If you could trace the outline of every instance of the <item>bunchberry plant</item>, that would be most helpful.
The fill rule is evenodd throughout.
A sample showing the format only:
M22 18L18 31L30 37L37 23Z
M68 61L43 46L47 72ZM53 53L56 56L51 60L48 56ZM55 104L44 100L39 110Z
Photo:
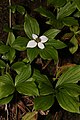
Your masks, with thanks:
M5 30L9 32L8 37L6 43L0 42L0 104L5 104L10 103L10 101L14 98L16 93L22 96L24 95L31 96L32 96L34 104L33 106L33 110L36 110L31 113L29 113L25 116L22 118L28 120L28 118L33 119L29 116L34 115L37 114L39 110L47 111L54 103L55 105L55 100L57 100L60 106L64 109L70 112L76 113L80 113L80 103L79 99L80 93L80 88L79 84L80 78L80 65L75 65L71 67L66 69L60 73L60 71L59 70L55 70L55 77L52 79L42 73L39 69L35 69L35 65L33 65L38 57L44 60L45 61L52 60L54 65L58 64L59 59L58 52L61 48L62 49L68 46L71 53L73 54L77 51L78 47L78 40L77 38L80 34L79 25L78 21L75 16L80 17L79 12L80 14L80 11L79 0L56 0L47 0L47 4L49 5L53 5L54 7L54 12L52 12L46 8L46 9L41 6L40 7L35 9L35 11L39 12L42 16L46 17L47 22L46 23L50 25L49 29L45 31L41 31L41 28L38 21L26 12L25 8L19 5L15 5L8 7L12 10L12 14L17 12L24 16L24 23L21 27L20 25L12 26L12 28ZM18 35L18 36L14 34L14 29L18 30L22 30L25 32L25 36ZM69 37L70 34L69 44L70 42L72 46L69 47L67 43L67 45L62 41L65 36ZM69 33L65 32L62 36L63 37L59 39L60 34L62 34L62 30L66 27L68 27ZM21 59L19 55L19 54L23 53L22 52L26 54Z
M33 18L26 14L25 16L24 29L24 30L26 34L30 39L30 40L27 44L26 49L27 47L27 51L28 59L32 62L39 54L41 57L41 58L49 60L52 59L57 62L58 60L58 53L56 49L61 49L66 47L66 44L60 41L61 40L57 40L55 39L56 35L61 31L57 29L50 29L44 33L43 34L42 36L39 36L40 32L39 24L38 24L37 20Z

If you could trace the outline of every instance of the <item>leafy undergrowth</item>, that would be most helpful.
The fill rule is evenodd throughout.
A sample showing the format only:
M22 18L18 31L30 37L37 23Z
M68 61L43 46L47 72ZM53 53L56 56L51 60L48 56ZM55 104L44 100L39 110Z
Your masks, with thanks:
M80 11L79 0L74 1L72 0L60 0L62 1L57 0L57 3L55 0L39 1L33 0L29 1L23 1L20 5L15 2L12 2L12 6L8 7L12 12L12 28L6 27L3 29L8 33L8 37L6 41L0 42L0 104L6 104L4 105L0 105L0 120L80 120L80 115L76 113L80 113L79 106L80 108L79 94L80 96L80 89L79 82L80 78L79 74L80 70L80 39L79 41L80 33L80 26L79 22L80 14L79 16Z

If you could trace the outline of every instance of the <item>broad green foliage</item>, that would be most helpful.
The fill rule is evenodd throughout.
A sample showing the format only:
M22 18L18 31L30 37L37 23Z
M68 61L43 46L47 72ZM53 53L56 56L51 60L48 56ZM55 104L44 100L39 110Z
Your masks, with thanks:
M9 74L10 73L5 74L1 76L0 77L0 103L3 104L10 102L10 101L13 97L13 93L14 94L16 90L20 93L25 95L32 96L38 96L39 94L37 87L37 85L35 83L35 79L33 78L31 78L31 67L28 63L28 65L25 65L24 64L24 63L21 63L22 64L24 65L23 66L18 66L20 63L21 62L16 63L11 67L14 68L16 70L18 70L18 75L16 75L14 84L13 81L13 80Z
M52 60L53 61L55 66L57 62L58 63L60 55L58 55L61 51L58 50L63 48L68 47L69 51L73 54L77 51L79 46L80 46L80 40L78 40L80 36L80 26L79 22L80 12L80 0L47 0L47 5L46 3L45 8L41 6L38 6L40 7L34 9L35 13L35 18L32 17L33 13L28 14L23 6L18 5L14 5L9 7L11 9L12 13L16 13L16 11L22 15L23 15L24 19L24 20L23 24L19 25L12 26L12 28L6 28L5 31L8 32L8 37L6 43L0 42L0 104L6 104L10 102L14 98L17 93L17 92L22 95L32 96L34 104L33 106L33 110L42 110L44 111L50 109L51 106L55 103L55 99L56 99L61 107L66 110L70 112L76 113L80 113L80 103L79 99L80 93L80 87L79 83L80 79L80 65L76 65L72 67L65 69L65 71L58 71L62 73L57 73L57 69L53 74L55 74L56 72L55 79L55 83L52 79L52 75L51 77L49 72L49 79L46 75L42 74L44 72L38 70L34 68L36 68L35 63L36 65L38 59L36 58L41 58L42 61L47 62L48 60ZM26 114L22 119L23 120L37 120L35 119L35 115L39 112L34 111ZM45 17L45 24L44 23L40 26L42 24L38 24L42 22L36 20L36 12L40 13L43 17L41 17L42 20L44 16ZM26 34L23 36L19 35L15 35L15 30L22 30ZM32 4L36 1L32 0ZM50 7L54 7L52 9L48 8ZM44 26L46 25L47 27ZM40 69L41 70L44 68Z
M27 55L30 62L31 60L31 62L38 56L39 52L38 48L30 48L28 49L27 50Z
M57 7L61 7L61 6L65 5L66 1L67 0L56 0L58 1L54 0L47 0L48 4L51 4Z
M32 34L36 34L39 35L40 31L38 21L37 23L36 19L33 18L26 14L25 16L24 29L25 32L30 39L32 39Z
M80 79L80 74L79 76L80 70L80 66L78 65L79 66L75 66L70 68L65 72L61 75L57 82L55 89L52 88L51 85L48 85L52 83L49 83L47 78L39 73L39 72L35 70L34 75L33 73L33 78L35 78L37 83L39 84L38 87L39 87L40 95L40 96L35 98L34 103L35 103L34 106L35 109L38 110L40 109L45 110L49 109L52 105L54 103L55 97L55 95L58 101L60 106L64 109L70 112L73 112L80 113L79 109L80 103L79 105L79 100L78 98L80 94L80 86L76 84ZM41 78L42 75L42 80ZM50 103L49 101L50 99Z
M4 54L8 52L9 50L9 46L5 45L1 45L0 48L0 54Z
M26 50L26 44L27 44L29 40L25 37L18 36L15 40L12 45L13 48L19 51L23 51Z
M53 94L45 96L40 96L36 98L35 97L34 104L34 109L36 110L40 110L40 109L45 111L46 110L50 108L54 103L54 98Z
M70 15L75 11L76 7L73 1L72 5L69 1L65 6L61 7L57 15L57 19L61 19Z
M68 95L65 90L60 91L59 93L57 93L56 97L61 107L66 110L70 112L75 112L73 113L77 112L75 113L80 113L79 106L79 102L75 96L75 98Z
M27 80L31 75L31 66L29 65L27 65L22 68L20 73L16 76L15 81L16 86L19 82L19 84ZM27 70L28 70L28 71L27 72Z
M37 48L37 45L36 47L34 46L33 48L33 45L31 49L31 47L29 48L27 48L27 54L28 58L30 61L31 62L39 55L44 59L49 59L47 60L51 59L55 59L53 60L58 61L58 53L55 46L57 46L57 43L60 44L58 46L61 46L62 45L62 47L60 47L60 49L66 47L66 45L62 42L57 42L57 39L56 41L55 39L55 43L51 44L48 44L49 41L54 39L56 36L60 31L61 30L55 29L50 29L43 34L44 36L48 38L48 41L43 44L45 45L44 49ZM36 41L38 41L36 40L38 39L34 40L32 36L33 34L38 35L39 35L40 31L38 23L35 19L31 18L28 14L28 17L26 14L25 18L24 27L25 32L27 35L31 40L30 41L32 40ZM56 43L56 45L52 45L55 44ZM59 47L58 48L59 50Z
M75 113L80 113L80 108L79 110L80 104L79 100L80 90L80 86L76 84L80 79L80 73L79 75L80 71L80 66L78 65L73 67L72 67L67 70L67 71L62 74L58 81L56 85L56 97L61 107L66 110L70 112L75 112L73 113L77 112Z
M8 103L12 100L13 96L14 95L10 95L10 96L0 99L0 104L3 105Z
M7 97L13 93L15 89L11 76L7 73L6 75L0 76L0 99L2 99L6 97Z
M9 32L7 40L7 45L8 43L11 47L13 45L11 44L15 41L15 37L13 33L11 32Z
M10 67L13 69L18 73L16 74L20 74L22 70L25 65L25 63L23 62L16 62Z
M56 85L57 86L67 83L77 83L80 79L80 66L78 65L76 66L74 66L68 69L67 71L62 74L58 81Z

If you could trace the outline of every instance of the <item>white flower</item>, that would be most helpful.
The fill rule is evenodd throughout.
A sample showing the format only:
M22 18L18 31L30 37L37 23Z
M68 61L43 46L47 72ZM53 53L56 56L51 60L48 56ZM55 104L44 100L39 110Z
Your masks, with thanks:
M37 46L41 49L44 49L45 47L43 43L47 42L48 40L48 38L44 35L43 35L39 37L35 34L32 34L32 36L33 40L30 40L27 45L27 48L33 48Z

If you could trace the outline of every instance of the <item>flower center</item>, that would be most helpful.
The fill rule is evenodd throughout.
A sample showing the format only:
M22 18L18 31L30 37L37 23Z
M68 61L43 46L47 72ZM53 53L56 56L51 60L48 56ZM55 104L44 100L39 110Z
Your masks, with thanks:
M36 39L37 43L40 42L42 41L40 40L42 39L38 38Z

